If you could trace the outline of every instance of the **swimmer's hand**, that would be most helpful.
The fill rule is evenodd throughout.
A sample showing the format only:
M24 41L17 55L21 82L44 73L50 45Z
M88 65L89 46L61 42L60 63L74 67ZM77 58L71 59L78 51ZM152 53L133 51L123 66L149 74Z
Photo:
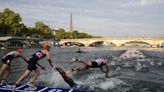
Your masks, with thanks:
M105 74L105 78L109 78L109 75L107 74Z

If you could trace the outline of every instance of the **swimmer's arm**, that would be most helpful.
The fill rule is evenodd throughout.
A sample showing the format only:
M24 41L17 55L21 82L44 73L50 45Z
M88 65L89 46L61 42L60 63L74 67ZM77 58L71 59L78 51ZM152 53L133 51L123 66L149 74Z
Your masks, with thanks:
M51 61L51 59L48 59L48 61L51 67L53 68L54 67Z
M21 55L20 57L27 63L28 61L24 58L25 57Z
M105 66L107 70L105 73L105 77L108 78L109 77L108 72L109 74L109 69L108 65L105 65Z
M106 72L104 69L105 77L108 78L109 78L108 72L109 72L108 62L109 61L105 60L105 64ZM103 71L103 68L102 69Z
M49 63L52 68L54 67L50 58L51 58L51 56L49 52L47 52L47 59Z
M109 73L108 61L106 59L106 64L105 65L106 71L103 73L105 73L105 77L108 78L109 78L108 72Z
M46 69L37 62L36 64L42 69L44 70Z
M108 65L105 65L104 68L106 68L106 70L103 69L103 67L101 67L100 68L103 73L105 73L105 77L108 78L110 76L108 74L109 70Z

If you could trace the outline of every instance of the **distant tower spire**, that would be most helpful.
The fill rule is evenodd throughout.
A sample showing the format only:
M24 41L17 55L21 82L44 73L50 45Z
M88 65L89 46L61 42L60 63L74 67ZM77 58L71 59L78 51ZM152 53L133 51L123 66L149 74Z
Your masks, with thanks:
M70 27L69 31L72 32L73 32L73 25L72 16L72 12L70 15Z

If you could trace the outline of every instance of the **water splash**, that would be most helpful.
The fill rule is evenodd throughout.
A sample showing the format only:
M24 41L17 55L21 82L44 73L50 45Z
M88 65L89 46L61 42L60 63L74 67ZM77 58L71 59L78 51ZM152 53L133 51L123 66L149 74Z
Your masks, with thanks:
M112 89L117 87L119 85L126 85L126 83L119 79L115 78L111 78L106 81L102 82L97 86L104 90Z
M54 72L50 73L39 76L38 81L39 79L39 84L41 85L42 84L49 87L54 87L65 88L69 88L68 84L66 84L61 75L57 72Z

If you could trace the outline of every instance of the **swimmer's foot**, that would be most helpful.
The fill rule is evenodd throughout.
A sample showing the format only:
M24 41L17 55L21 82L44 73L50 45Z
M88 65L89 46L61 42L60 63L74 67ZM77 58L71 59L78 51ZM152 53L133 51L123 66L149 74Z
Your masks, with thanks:
M71 69L72 73L74 71L78 71L79 69L79 67L72 67Z
M6 84L6 79L2 79L1 82L2 84Z
M35 86L34 82L30 82L27 84L29 87L29 88L33 89L37 87Z
M69 63L73 63L78 61L78 59L74 58L72 58L69 62Z
M32 91L37 89L37 87L36 86L30 87L30 86L24 89L24 90L28 91Z

